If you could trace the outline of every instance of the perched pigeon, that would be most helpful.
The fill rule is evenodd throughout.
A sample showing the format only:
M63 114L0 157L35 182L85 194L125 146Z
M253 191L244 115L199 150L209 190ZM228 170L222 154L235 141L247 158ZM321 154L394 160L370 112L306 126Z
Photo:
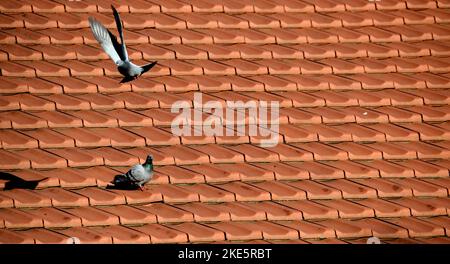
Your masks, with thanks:
M118 67L118 71L124 76L120 83L123 83L131 81L137 78L141 75L149 70L157 63L156 61L142 66L134 65L129 59L125 43L123 38L123 34L122 23L120 19L119 15L116 9L111 5L121 42L121 44L118 43L116 36L115 36L99 22L93 18L89 16L89 23L94 36L104 50L115 63Z
M148 155L144 164L138 164L133 166L127 173L120 175L116 175L114 179L111 183L113 183L115 187L122 189L134 189L139 188L144 191L143 185L149 181L150 181L153 175L153 157L150 155Z

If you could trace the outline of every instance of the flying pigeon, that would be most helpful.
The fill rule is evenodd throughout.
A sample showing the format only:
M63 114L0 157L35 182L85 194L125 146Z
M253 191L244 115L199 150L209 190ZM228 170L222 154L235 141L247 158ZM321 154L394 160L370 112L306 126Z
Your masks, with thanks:
M157 63L156 61L142 66L134 65L129 59L125 43L123 38L123 34L122 23L120 19L119 15L116 9L111 5L121 42L121 44L119 44L116 37L98 21L91 17L88 18L91 29L95 38L99 43L110 58L114 61L118 68L118 70L124 77L120 83L128 82L138 78L139 76L148 71Z
M153 176L153 157L150 155L148 155L144 164L138 164L133 166L127 173L115 176L112 182L116 188L125 189L134 189L138 188L142 191L144 191L143 185L149 181L150 181Z

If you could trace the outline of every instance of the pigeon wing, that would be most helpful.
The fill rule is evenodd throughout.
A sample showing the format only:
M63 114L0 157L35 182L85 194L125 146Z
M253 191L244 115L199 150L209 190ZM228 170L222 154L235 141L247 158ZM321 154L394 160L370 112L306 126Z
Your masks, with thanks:
M116 9L111 4L111 6L117 27L118 32L121 40L121 48L119 51L118 49L119 55L124 61L128 61L129 59L126 47L123 36L123 28L122 23L120 19L120 17Z
M145 182L149 179L150 175L149 174L142 165L136 165L132 167L127 174L128 177L129 175L130 180L138 184Z
M111 34L114 38L115 42L117 42L116 38L99 22L93 18L89 16L89 23L94 36L104 50L115 63L117 65L119 65L122 60L121 59L116 49L112 39L111 38Z

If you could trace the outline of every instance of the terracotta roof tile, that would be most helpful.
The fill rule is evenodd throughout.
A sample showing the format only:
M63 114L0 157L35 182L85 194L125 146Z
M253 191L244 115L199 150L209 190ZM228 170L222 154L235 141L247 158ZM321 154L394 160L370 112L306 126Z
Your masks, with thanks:
M298 220L306 219L304 220L317 219L338 218L338 213L337 209L330 208L314 202L307 200L303 200L301 201L284 201L279 203L284 205L300 211L302 214L302 219Z
M226 202L235 201L235 197L234 193L230 192L227 191L212 185L206 184L197 184L193 185L189 185L181 186L179 187L193 193L197 193L200 199L200 202L206 203L207 202Z
M4 227L9 228L26 228L39 227L43 227L43 221L41 217L17 209L7 208L2 208L0 211L0 219L2 219L2 223Z
M408 208L395 203L388 200L370 198L372 199L366 199L358 201L355 202L369 208L373 209L374 212L376 217L399 217L410 216L411 214L410 209Z
M23 234L5 229L1 229L0 232L1 236L0 237L0 242L4 244L33 244L35 243L34 239L30 238L30 237Z
M435 224L428 222L426 222L417 218L412 217L408 217L406 218L402 218L391 220L389 220L389 222L402 227L408 229L409 236L413 237L436 236L443 235L445 230L441 227Z
M119 217L112 214L107 213L98 209L94 207L78 207L74 208L61 209L64 211L81 219L82 226L96 226L115 225L119 224Z
M74 227L72 228L65 229L61 230L57 230L59 231L57 232L65 235L69 237L77 237L80 241L80 243L93 244L103 243L104 244L111 244L112 242L112 237L110 236L106 236L92 229L84 227Z
M70 227L81 226L81 219L79 218L59 210L55 208L38 208L40 209L32 210L28 211L28 213L36 216L42 218L44 227L47 228Z
M67 242L69 238L66 236L46 229L40 228L35 228L37 229L32 229L19 232L23 235L34 240L36 244L63 244L67 243Z
M182 243L188 241L188 237L186 233L158 224L149 224L144 226L132 227L131 229L138 231L150 236L151 243L155 244L164 243Z
M207 226L196 223L183 223L178 225L172 225L171 228L187 234L189 242L201 242L220 241L225 239L225 233Z
M2 243L67 243L69 237L78 237L81 243L349 243L366 243L366 237L377 236L385 243L448 243L449 187L449 108L449 34L447 1L369 1L355 0L257 1L250 3L210 0L127 1L116 6L123 18L130 59L138 65L158 60L158 65L137 80L122 85L116 66L101 49L88 27L88 16L95 16L109 29L115 28L108 3L73 2L30 0L0 4L0 79L3 85L0 91L0 168L5 175L0 182L0 223ZM180 101L186 101L190 114L201 113L202 122L212 115L194 105L194 95L202 91L203 103L216 101L223 107L230 101L276 101L280 104L276 147L261 147L266 129L256 135L249 135L248 125L262 120L249 114L231 128L231 117L222 117L218 128L226 135L174 135L170 127L177 115L169 110ZM154 156L155 174L143 191L113 189L108 186L115 175L128 171L131 166L144 162L149 153ZM186 120L191 132L204 132L203 124L191 117ZM234 135L243 127L244 135Z

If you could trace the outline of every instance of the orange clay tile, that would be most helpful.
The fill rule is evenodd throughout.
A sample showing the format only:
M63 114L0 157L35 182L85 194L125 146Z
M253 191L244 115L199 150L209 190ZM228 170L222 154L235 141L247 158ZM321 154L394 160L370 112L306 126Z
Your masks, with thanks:
M194 168L194 171L192 171L191 167L184 168L175 166L165 166L163 167L157 168L156 167L155 172L163 174L168 176L170 182L174 184L191 183L201 183L205 182L205 178L202 174L202 170L198 170L198 173Z
M342 170L329 166L324 163L313 161L308 161L304 162L289 162L288 164L302 170L306 170L309 174L309 178L314 180L319 179L331 179L344 178L344 173Z
M444 234L444 229L441 227L435 224L428 222L423 221L413 217L409 217L407 218L402 218L389 220L389 222L393 223L394 224L408 229L409 235L409 236L414 237L435 236L439 236Z
M338 216L338 211L335 209L330 208L314 202L306 200L302 201L284 201L279 203L283 205L287 206L296 210L299 210L302 214L302 219L297 219L300 220L305 219L307 220L312 219L337 218Z
M447 189L440 186L429 183L419 179L413 178L405 178L403 179L392 179L392 181L404 187L405 188L411 188L414 196L424 196L445 197L447 194Z
M110 205L108 204L115 205L124 204L125 202L125 197L116 193L110 192L109 191L91 187L72 191L78 194L82 195L88 198L89 199L89 203L91 206L102 205Z
M330 220L326 220L318 222L318 224L326 226L335 230L338 238L342 238L361 237L370 236L372 233L370 228L366 226L359 225L355 222L351 220L335 219L328 219Z
M373 236L384 239L385 238L390 238L395 237L406 238L408 237L408 233L406 229L400 227L389 223L388 222L375 219L363 219L355 222L355 224L356 224L364 228L368 228L372 230Z
M175 185L163 185L159 186L158 191L161 192L162 198L163 196L163 201L168 203L187 202L192 202L199 201L199 197L198 195L194 193L190 193L185 190L180 188Z
M26 159L30 160L32 169L33 168L43 168L41 169L48 168L63 168L67 166L67 160L50 153L43 150L37 149L27 149L29 150L16 151L17 154L25 158Z
M364 206L359 205L354 203L347 200L324 200L322 201L316 201L316 202L328 207L333 208L338 210L340 219L341 218L351 218L370 217L374 217L374 211Z
M218 164L217 166L222 169L231 171L239 173L240 179L243 181L252 181L273 180L274 176L273 172L269 171L266 170L248 163L237 163L235 164Z
M225 235L224 233L220 231L207 226L196 223L182 223L182 224L170 226L174 229L187 234L189 242L201 242L220 241L225 239Z
M298 181L286 182L286 183L291 186L297 188L306 192L307 194L307 198L310 199L327 199L332 198L339 199L341 196L341 191L332 187L329 187L323 184L319 183L315 181L307 180L300 180L302 181Z
M63 148L68 147L66 148L74 147L74 140L68 137L49 129L37 129L39 130L29 131L24 131L24 133L35 139L39 142L39 147L42 148Z
M108 190L111 192L115 194L117 194L124 197L126 201L127 204L138 204L162 201L162 197L161 193L157 191L150 187L146 186L144 191L140 192L134 192L131 190L124 190L114 189Z
M158 148L158 152L159 151L173 156L177 165L192 164L199 164L208 162L209 160L206 154L200 152L185 146L172 146L168 147L164 147Z
M377 159L381 159L382 155L381 151L375 150L377 149L370 148L370 145L356 143L354 142L344 142L333 145L335 147L343 150L347 152L350 160L360 160Z
M414 142L400 143L400 142L396 144L398 144L403 147L410 149L417 152L418 159L419 158L448 158L450 155L449 150L440 146L437 144L430 144L423 142Z
M430 216L447 215L446 208L442 206L436 206L436 204L429 203L430 199L410 198L408 198L404 197L406 198L397 199L392 201L405 207L410 208L412 215L421 217L422 216Z
M38 244L64 244L68 242L66 241L70 241L70 238L66 236L47 229L39 228L35 229L30 229L26 231L22 231L20 234L28 237L34 239L35 243Z
M448 191L449 187L449 182L450 182L448 178L446 177L442 177L444 178L435 178L425 179L426 182L440 186L447 188Z
M40 209L32 210L28 211L28 213L36 216L43 219L43 224L45 228L71 227L81 226L81 219L72 215L59 210L55 208L38 208Z
M21 133L17 132L13 130L1 130L0 133L0 139L2 146L3 149L10 149L31 148L37 148L38 146L38 141L32 137L30 137Z
M314 160L342 160L347 159L347 153L340 150L329 145L321 143L313 142L309 142L311 143L293 143L294 146L308 151L313 153Z
M409 167L414 169L414 173L416 177L424 178L435 177L447 177L449 174L448 170L442 167L422 161L423 160L404 160L406 161L399 162L402 166Z
M95 178L90 177L86 175L83 175L81 171L68 168L63 168L59 169L55 169L42 171L40 172L47 177L53 178L58 180L61 187L78 187L91 186L95 186L96 184ZM78 159L83 158L86 162L86 150L80 150L74 153L70 153L69 157L73 157ZM57 152L60 151L64 154L68 155L67 150L61 149L63 150L52 150ZM76 160L69 159L69 166L74 166L74 161L77 162Z
M300 236L300 238L306 239L310 238L314 239L315 238L332 238L336 236L334 230L331 229L311 222L305 221L300 221L296 220L298 221L284 221L276 222L279 224L293 229L298 231Z
M131 229L138 231L149 236L152 244L167 243L180 243L187 242L188 238L187 234L163 225L157 224L150 224L136 227L131 227Z
M310 126L296 125L292 125L280 124L279 129L281 135L283 135L283 138L286 143L297 142L302 142L317 141L318 137L316 132L312 132L306 129ZM312 158L312 153L308 155L308 152L304 151L305 158L311 160Z
M227 221L231 220L230 217L229 213L219 210L221 209L217 206L212 204L196 203L189 203L191 204L177 205L175 206L179 208L192 213L196 222L206 222L223 221Z
M118 216L120 221L120 224L124 225L143 224L156 223L156 216L152 214L142 210L140 210L130 206L119 205L119 206L106 207L102 207L101 210L103 210L107 212Z
M139 158L140 162L140 163L144 163L146 159L149 154L152 154L154 160L154 164L157 165L173 165L174 163L173 156L163 154L163 153L159 152L156 148L142 147L138 147L136 148L130 148L120 149L123 151L135 156Z
M310 112L310 113L318 115L323 123L336 123L349 122L353 122L355 121L355 117L351 115L344 113L346 112L341 111L331 108L309 108L304 110L306 111L304 112Z
M77 194L73 192L60 188L48 188L41 190L37 193L39 194L50 199L51 201L52 206L58 207L83 206L88 206L89 202L88 203L88 198Z
M298 167L287 165L289 164L283 163L254 163L253 165L264 170L273 172L276 180L292 180L309 179L309 172L306 170ZM277 181L274 181L273 184L276 184ZM268 183L270 182L272 185L272 181L267 182ZM261 184L264 184L265 182L261 182ZM274 197L271 198L274 199Z
M258 211L265 211L267 219L268 220L272 221L281 220L297 220L302 218L301 212L300 212L294 209L272 202L263 202L259 203L251 203L245 204L248 206Z
M404 128L391 123L387 124L381 123L377 123L379 124L370 124L364 125L364 126L377 131L384 133L387 141L396 141L413 140L417 140L419 139L419 135L413 131Z
M158 223L163 223L184 222L190 222L194 221L193 214L175 207L168 205L160 203L154 203L147 205L133 206L139 209L156 215Z
M251 185L245 183L239 182L232 182L224 184L220 184L214 185L217 187L226 191L234 193L237 201L259 201L270 200L270 193L261 189L254 187Z
M332 126L321 124L311 124L313 125L303 126L303 128L311 133L317 133L319 140L319 141L326 142L351 141L352 139L351 134L346 133L342 130L336 129L339 127L337 126Z
M30 168L31 164L31 162L27 159L17 154L9 152L4 150L0 150L0 152L3 158L0 161L0 168L3 169L23 169Z
M0 229L0 243L5 244L33 244L35 243L34 239L30 238L30 237L23 234L12 231L6 229L2 229L1 231Z
M271 222L265 221L260 221L258 222L252 222L242 223L243 225L252 227L256 229L257 230L261 231L262 235L265 240L276 239L298 239L299 235L297 231L288 227Z
M208 155L211 162L214 163L219 163L238 162L242 162L244 161L244 157L243 155L229 149L221 146L219 145L212 144L210 145L205 145L191 146L191 148L204 153Z
M112 244L127 244L131 243L140 244L150 244L150 237L147 235L127 227L116 225L118 226L96 227L88 228L106 237L112 237Z
M107 213L93 207L78 207L74 208L61 209L64 211L81 219L82 226L97 226L112 225L119 224L119 218L112 214Z
M111 244L112 242L112 237L110 236L106 236L92 229L85 227L75 227L71 228L62 230L58 230L58 232L65 235L69 237L76 237L80 239L80 243L93 244L103 243L104 244Z
M235 198L234 193L229 192L211 185L205 184L197 184L193 185L189 185L181 186L179 187L189 192L196 193L199 197L201 202L226 202L235 201Z
M427 222L430 222L436 224L436 225L444 227L447 234L449 227L449 221L448 217L442 216L437 216L439 217L435 217L423 219Z
M373 209L374 212L376 217L401 217L410 216L411 214L410 209L401 205L394 203L396 201L392 199L392 203L390 200L379 199L375 199L371 198L369 199L365 199L354 202L367 207Z
M218 223L212 224L208 224L208 226L221 231L224 232L227 240L245 240L258 239L262 239L262 233L259 231L252 229L254 228L250 226L246 226L243 224L238 223L240 222L220 222Z
M338 179L322 183L341 191L343 195L344 198L354 199L355 198L375 198L377 195L375 190L345 179Z
M415 151L410 150L402 148L398 145L390 142L378 142L370 144L366 144L367 147L372 148L382 153L383 158L386 159L413 159L417 156Z
M274 161L278 161L279 159L278 155L274 152L263 148L261 148L251 145L245 144L241 144L243 145L229 146L225 146L228 148L244 155L246 163L247 162L260 162L262 161L267 162Z
M193 182L202 182L204 181L208 183L215 183L226 182L235 180L239 180L241 175L236 171L232 170L228 170L219 165L205 164L197 165L187 166L183 167L196 173L194 180L187 180ZM185 171L184 174L191 174L193 173ZM181 179L187 176L177 176ZM174 180L170 182L175 182L178 180L174 179Z
M0 208L24 212L15 220L0 220L2 243L67 243L66 238L76 236L84 243L167 243L181 242L302 243L366 243L367 236L378 236L386 243L449 243L444 237L448 228L445 218L448 214L450 140L448 136L450 65L446 60L449 55L447 1L331 1L327 0L238 2L153 0L153 5L141 0L115 6L123 16L130 57L139 65L158 59L158 65L137 80L123 84L114 64L102 50L88 28L87 16L94 16L108 28L115 28L108 3L60 2L31 0L27 2L0 4L0 69L2 86L0 104L0 170L28 181L41 180L34 190L21 189L5 190L0 194ZM169 127L176 116L169 108L179 100L186 100L191 109L196 91L201 91L206 101L217 100L223 105L228 101L276 101L280 103L278 145L272 148L259 147L263 136L175 136ZM144 191L120 190L108 186L113 177L144 161L148 153L154 156L155 174ZM201 131L200 123L190 118L191 131ZM7 189L16 184L5 177L0 184ZM226 222L207 225L218 217ZM246 115L246 124L258 120Z
M97 155L101 157L103 157L105 165L116 166L131 166L136 164L139 162L138 158L132 156L126 153L121 151L114 148L109 148L104 147L100 148L89 150L93 155Z
M33 214L30 214L24 211L18 209L6 208L2 208L0 211L0 218L4 227L9 228L24 228L43 227L43 222L42 218Z
M57 130L57 132L72 138L75 140L75 145L76 147L101 146L107 146L111 144L109 139L105 138L103 138L99 135L91 131L84 128L72 128L70 129L63 129Z
M23 112L15 111L9 112L2 112L0 116L2 121L4 122L8 122L8 125L3 126L3 128L23 129L38 128L42 128L47 127L47 125L46 121L40 118L34 116L30 114Z

